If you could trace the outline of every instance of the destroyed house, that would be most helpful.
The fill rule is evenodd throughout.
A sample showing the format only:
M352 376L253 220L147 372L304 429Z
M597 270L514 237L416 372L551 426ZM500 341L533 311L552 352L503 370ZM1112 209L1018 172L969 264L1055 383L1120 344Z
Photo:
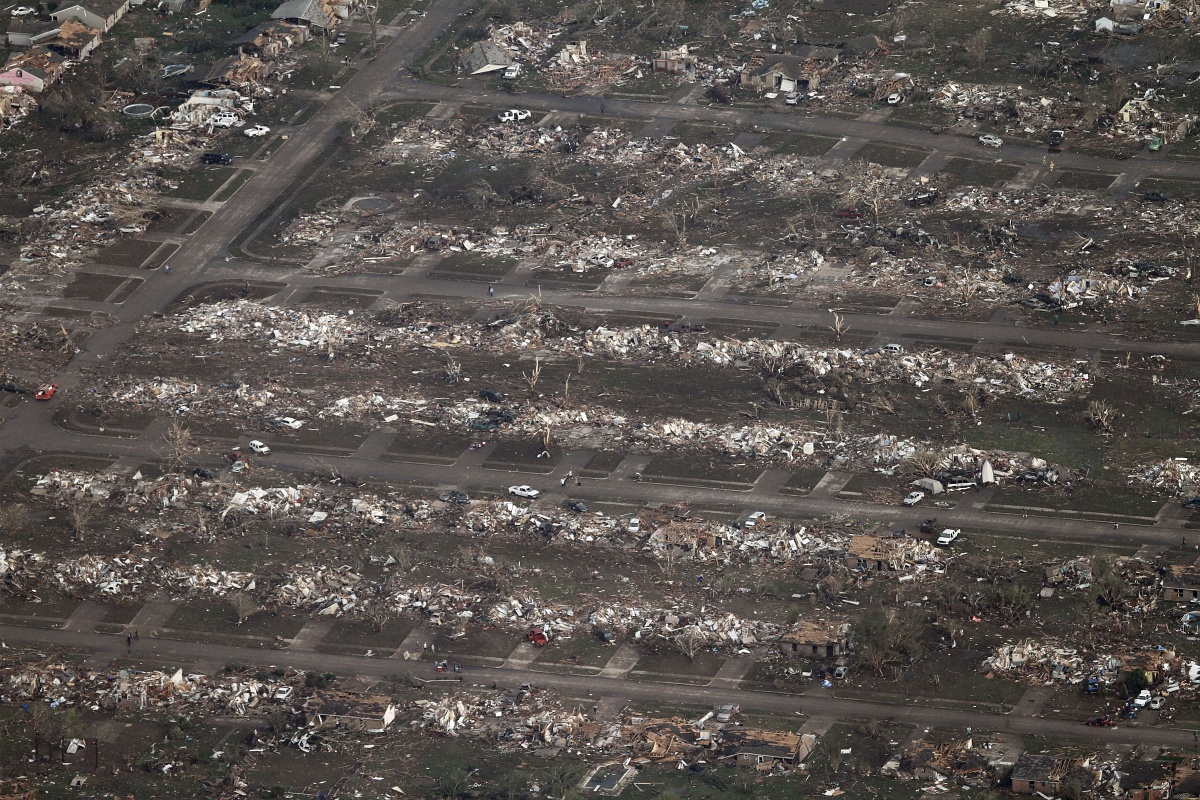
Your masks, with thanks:
M259 58L238 53L240 54L221 59L213 64L202 81L210 85L238 86L260 82L267 78L273 70L271 64Z
M1167 800L1171 797L1175 763L1170 762L1137 760L1129 762L1120 768L1120 786L1125 800Z
M480 41L463 51L460 57L464 70L471 75L484 74L505 69L513 64L513 59L506 51L491 41Z
M973 746L973 740L969 739L943 742L935 742L924 740L906 746L900 757L900 770L922 781L936 780L940 777L950 777L979 781L990 775L990 761L985 755Z
M78 60L86 58L102 42L102 34L99 29L93 28L72 19L64 21L61 25L60 33L56 39L47 43L48 48L64 56Z
M60 5L50 16L57 22L61 23L66 20L73 19L91 28L107 33L125 14L129 8L129 0L89 0L81 3L68 1Z
M632 725L623 735L634 742L634 750L639 756L654 759L674 759L691 756L699 746L697 732L692 724L679 719L649 721L639 725Z
M790 732L749 729L745 728L725 728L722 732L722 758L732 758L738 766L767 770L780 766L793 767L805 759L815 746L816 738L813 734L802 735Z
M51 21L15 19L10 25L7 34L7 43L14 47L31 47L56 38L60 32L58 24Z
M694 71L697 61L696 57L690 54L688 46L685 44L675 48L658 51L652 61L652 71L664 72L671 74L690 74Z
M39 46L23 53L14 54L9 61L0 71L0 85L18 86L29 92L40 92L60 78L65 68L63 57L43 47Z
M332 27L337 17L341 16L337 10L341 6L337 6L328 0L286 0L272 12L271 17L275 19L287 20L299 24L304 24L324 30Z
M269 58L277 57L286 51L307 41L309 37L307 27L286 22L282 20L273 20L259 24L231 42L242 52Z
M881 572L900 569L908 564L908 549L912 540L905 538L900 539L873 534L860 534L852 536L846 550L846 564L849 569L864 572Z
M800 621L789 631L779 638L780 651L788 656L820 659L838 657L848 652L847 625L843 623L828 623L817 621Z
M1057 795L1067 775L1076 765L1076 760L1046 755L1022 754L1013 767L1011 778L1013 792L1019 794L1028 794L1041 793L1047 795Z
M740 84L745 87L754 88L761 92L815 91L819 85L820 71L818 62L826 62L830 65L837 62L839 52L834 48L819 48L807 46L800 53L792 55L754 54L741 73Z
M1172 565L1168 574L1163 577L1162 581L1163 599L1168 600L1186 602L1200 602L1200 568L1190 565Z
M387 696L360 695L341 691L323 691L315 694L306 704L306 710L310 725L319 728L335 727L354 731L379 732L386 730L395 719L396 709Z

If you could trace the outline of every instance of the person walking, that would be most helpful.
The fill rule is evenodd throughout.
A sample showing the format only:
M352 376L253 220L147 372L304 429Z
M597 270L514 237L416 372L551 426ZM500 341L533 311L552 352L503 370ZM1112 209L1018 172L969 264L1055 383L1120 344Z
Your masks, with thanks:
M489 285L488 290L488 296L490 297L494 297L494 286Z

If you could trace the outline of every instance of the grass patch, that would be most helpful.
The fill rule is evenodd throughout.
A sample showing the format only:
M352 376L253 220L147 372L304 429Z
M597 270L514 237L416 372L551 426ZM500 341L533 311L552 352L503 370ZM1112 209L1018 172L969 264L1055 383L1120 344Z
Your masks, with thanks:
M713 678L727 659L720 654L707 650L702 650L692 660L680 652L668 651L643 654L634 667L631 676L637 673L647 673L698 678Z
M1155 191L1164 193L1173 198L1185 197L1190 199L1200 196L1200 181L1176 180L1150 177L1138 183L1138 191L1143 192Z
M1086 486L1069 492L1026 490L1007 488L996 491L987 505L985 510L1002 510L998 506L1019 506L1048 509L1056 511L1089 514L1119 515L1129 517L1155 517L1165 502L1161 499L1095 486Z
M730 464L717 461L715 457L677 454L658 454L644 470L644 477L653 481L656 478L669 482L676 479L683 479L700 483L735 483L749 485L755 481L763 470L760 466L745 464Z
M826 473L825 469L817 468L803 468L792 472L791 476L781 491L786 494L808 494L819 483Z
M822 156L840 141L836 138L805 134L771 132L764 141L762 145L773 153L793 155L805 157L815 157Z
M122 266L137 267L143 264L160 246L161 242L132 239L125 239L100 251L95 258L100 262Z
M952 158L943 169L959 177L964 181L971 184L986 186L991 186L1011 180L1019 173L1019 168L1013 165L963 158Z
M105 300L125 282L125 277L95 273L81 272L76 274L74 278L64 291L64 297L72 299L83 299L100 302Z
M233 168L227 167L212 166L196 168L177 176L177 187L168 192L166 196L198 201L205 201L238 171Z
M853 155L851 159L863 159L873 163L891 167L901 167L914 168L920 165L932 151L928 150L908 148L873 142L863 147Z
M253 615L241 625L237 624L237 616L229 602L224 600L203 598L191 598L177 608L164 627L177 631L230 634L251 637L271 638L277 635L290 640L302 629L305 620L301 615L272 611L261 611Z
M607 477L625 460L626 454L619 451L599 451L594 453L584 469L580 469L580 476L599 478Z
M218 194L212 199L218 202L224 202L229 200L254 174L252 170L238 170L236 174L230 182L222 188Z
M1069 170L1061 172L1055 186L1057 188L1080 190L1094 190L1098 191L1106 189L1118 176L1112 173L1100 173L1084 171L1076 171Z

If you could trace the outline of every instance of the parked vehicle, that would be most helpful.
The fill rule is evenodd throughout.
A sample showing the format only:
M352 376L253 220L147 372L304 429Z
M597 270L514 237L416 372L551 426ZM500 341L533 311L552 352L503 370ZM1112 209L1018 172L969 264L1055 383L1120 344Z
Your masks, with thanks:
M1161 137L1156 136L1151 139L1148 146L1149 152L1158 152L1162 147L1164 143Z
M505 397L503 393L496 390L486 388L479 391L479 396L480 398L492 403L499 403L504 401Z
M636 534L639 533L641 528L640 519L636 518L631 518L627 526L627 532Z
M540 492L537 490L527 485L510 486L508 489L509 494L515 496L529 499L533 499L539 496Z
M897 343L889 343L882 346L882 351L888 353L899 354L904 352L905 348L901 345Z
M1052 147L1057 147L1064 141L1065 133L1063 130L1051 130L1048 136L1048 144Z
M745 521L743 525L744 528L750 529L754 528L757 524L765 519L766 515L764 512L757 511L750 514Z
M253 452L259 455L265 456L270 454L271 450L266 444L258 440L251 440L247 446Z
M925 493L921 491L914 491L906 495L902 501L902 505L910 507L920 503L925 497Z
M959 537L961 530L948 528L943 530L935 542L941 546L946 546L952 543Z
M240 120L238 116L230 113L219 113L209 118L208 123L215 127L228 128L233 127L238 124Z
M1133 704L1139 708L1144 707L1149 704L1152 698L1152 694L1149 689L1142 689L1139 693L1132 701Z
M446 490L439 495L439 500L443 502L452 502L458 504L465 504L469 502L469 498L467 494L460 490Z
M941 195L938 190L934 189L929 191L923 192L913 195L908 198L908 204L915 207L933 205Z
M498 116L499 122L506 122L523 121L528 119L533 115L530 111L514 109L502 112Z
M56 394L58 387L56 383L48 383L40 386L35 394L35 399L39 401L48 401Z
M936 518L926 518L921 524L919 529L923 533L932 534L937 520Z
M1153 710L1160 710L1165 706L1167 698L1161 695L1153 698L1148 705Z
M534 646L541 647L547 645L549 641L549 635L545 629L541 627L534 627L529 629L525 637L527 641L531 642Z
M270 132L270 128L264 125L258 124L245 129L243 132L245 136L253 138L267 136Z
M1106 727L1116 727L1116 722L1106 715L1094 717L1085 721L1085 724L1089 726Z
M277 689L274 695L274 699L278 701L286 701L292 697L294 690L292 686L282 686Z
M732 721L735 716L739 713L740 709L737 705L727 704L716 707L715 718L718 723L728 723Z
M797 105L800 97L799 93L795 92L790 92L785 98L785 105Z
M1170 198L1168 194L1156 191L1145 192L1142 198L1146 202L1167 202Z
M889 95L886 102L890 105L897 105L901 103L903 98L901 93L896 92Z
M202 153L201 160L202 164L215 165L228 165L233 162L233 158L228 154L216 152Z
M568 503L568 508L578 513L583 513L588 511L588 507L587 504L580 500L573 500Z
M862 211L854 207L848 207L839 209L834 212L835 217L842 219L863 219L865 215Z
M503 73L503 80L514 80L519 76L521 69L521 65L518 63L514 63L505 69Z
M1089 694L1100 694L1100 682L1097 676L1092 676L1087 679L1086 688L1086 692Z
M1003 141L1000 137L990 134L985 134L980 136L978 140L982 145L995 148L999 148L1003 146Z

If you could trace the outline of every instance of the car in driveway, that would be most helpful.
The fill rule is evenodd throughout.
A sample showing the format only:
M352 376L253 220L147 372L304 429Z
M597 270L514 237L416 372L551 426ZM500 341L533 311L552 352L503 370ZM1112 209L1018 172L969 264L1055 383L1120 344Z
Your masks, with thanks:
M41 401L48 401L56 394L58 387L56 383L48 383L40 386L35 394L35 399Z
M586 503L580 500L573 500L568 503L568 508L577 513L584 513L588 511L588 507Z
M901 103L903 99L903 95L897 92L889 95L886 102L890 105L897 105Z
M464 492L460 490L445 490L439 496L439 500L443 502L452 502L458 504L465 504L469 502L469 496Z
M1003 139L997 136L990 134L983 134L978 139L979 143L988 147L999 148L1003 146Z
M1150 709L1155 710L1160 710L1165 706L1167 698L1161 695L1153 698L1148 704Z
M237 115L229 113L219 113L208 118L208 123L215 127L228 128L233 127L241 121Z
M290 699L295 691L292 686L280 686L274 694L274 699L278 701L285 701Z
M514 63L505 69L502 76L504 80L515 80L520 75L521 67L520 63Z
M27 16L34 13L35 9L31 7L21 6L17 6L10 11L11 16L16 17Z
M248 442L247 447L253 452L259 455L265 456L270 454L271 450L266 444L259 440L252 440Z
M919 504L925 497L925 493L921 491L912 491L902 499L902 505L910 507Z
M717 722L722 724L731 722L740 710L738 706L730 704L726 704L717 707L715 714L715 718Z
M744 522L743 527L747 529L752 529L766 518L766 513L759 511L757 511L750 514Z
M533 114L529 111L516 109L512 109L498 114L498 118L500 122L506 122L523 121L529 119Z
M792 92L785 96L785 105L797 105L800 97L799 93L795 92Z
M1149 689L1142 689L1139 693L1132 701L1133 704L1139 708L1144 707L1150 703L1152 699L1152 694Z
M527 485L517 485L508 487L509 494L515 496L528 499L533 499L538 497L541 492Z
M233 158L228 154L216 152L208 152L201 155L201 163L208 165L228 165L233 163Z
M253 138L267 136L270 132L270 128L264 125L258 124L245 129L243 133L245 136Z
M631 518L627 525L627 532L635 534L640 533L641 527L640 518Z
M961 533L961 529L952 529L948 528L943 530L936 540L937 545L946 546L952 543L958 538Z
M1107 715L1102 715L1087 719L1084 723L1089 726L1100 727L1115 727L1117 723Z

